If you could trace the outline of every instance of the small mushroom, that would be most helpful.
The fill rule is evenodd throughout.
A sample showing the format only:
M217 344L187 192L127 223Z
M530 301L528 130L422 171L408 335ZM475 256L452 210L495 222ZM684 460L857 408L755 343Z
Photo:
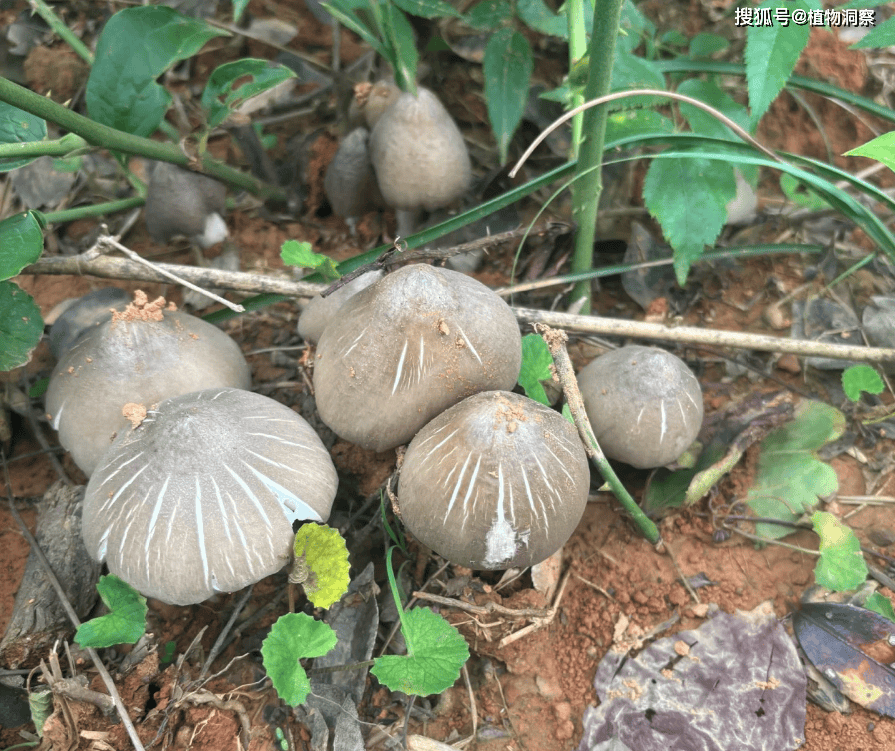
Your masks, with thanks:
M58 306L50 315L58 311L51 325L49 336L49 345L52 353L58 361L81 337L90 333L98 326L111 318L114 311L123 309L131 300L131 295L118 287L106 287L95 290L80 297L68 300Z
M326 172L324 180L324 189L334 213L346 219L354 233L356 218L382 205L382 200L370 160L368 149L369 130L361 127L353 130L344 138Z
M421 211L433 211L456 202L470 188L471 174L470 158L462 135L453 119L435 95L427 89L420 87L416 97L408 93L401 94L396 100L378 119L370 137L370 155L381 193L386 203L397 211L399 235L411 234Z
M167 162L156 162L152 168L146 195L145 218L148 231L156 241L166 243L176 236L185 236L204 249L224 240L229 234L224 220L226 189L224 184L203 174L188 170Z
M293 536L292 522L307 520L322 522L328 519L337 487L337 475L329 454L310 425L291 409L267 397L238 389L220 388L189 393L163 401L134 426L122 431L92 476L85 492L82 534L89 554L143 594L176 605L199 603L217 592L233 592L280 570L289 562Z
M298 333L304 340L313 344L317 344L326 325L335 317L336 313L346 301L362 290L381 279L383 275L381 269L364 273L350 281L325 297L317 295L310 300L301 312L298 324Z
M587 455L574 427L555 411L529 398L509 392L497 391L473 395L434 418L410 441L401 470L398 494L401 518L409 531L425 545L453 563L475 569L500 569L531 566L545 559L561 547L572 534L586 507L590 478Z
M604 354L595 359L578 374L578 382L588 416L597 439L606 456L640 468L651 468L666 465L676 460L695 440L702 426L703 408L702 392L698 380L684 362L673 354L659 348L630 345Z
M313 379L319 416L337 435L364 448L382 452L407 441L427 422L446 408L479 391L509 389L515 385L521 364L521 338L516 319L508 305L484 284L457 272L420 264L403 267L356 294L339 309L338 316L327 325L319 341Z
M70 451L77 464L89 477L116 433L128 425L121 408L129 402L152 404L173 396L216 386L250 387L250 370L237 344L220 329L200 319L166 307L163 297L150 303L143 292L137 292L134 303L76 343L60 361L52 373L46 396L46 410L63 446Z
M355 85L354 94L348 110L348 120L350 128L365 125L369 130L374 127L383 113L401 96L402 92L392 81L383 79L375 83L360 83Z

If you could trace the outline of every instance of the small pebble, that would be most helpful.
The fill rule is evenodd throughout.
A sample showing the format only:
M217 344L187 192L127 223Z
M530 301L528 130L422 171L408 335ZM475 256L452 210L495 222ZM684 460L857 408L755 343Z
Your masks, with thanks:
M801 366L796 356L791 354L787 354L782 356L781 356L776 365L777 369L796 374L801 372Z

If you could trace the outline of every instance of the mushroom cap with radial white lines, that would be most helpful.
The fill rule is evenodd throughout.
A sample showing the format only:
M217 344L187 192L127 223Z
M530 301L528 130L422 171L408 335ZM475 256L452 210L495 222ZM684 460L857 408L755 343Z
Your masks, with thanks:
M590 475L586 453L574 427L551 408L509 391L482 392L466 399L437 416L416 435L406 451L400 475L398 499L404 525L421 542L451 562L474 569L500 569L530 566L543 560L560 548L572 534L587 504Z
M630 345L601 355L580 371L577 378L587 414L597 439L605 455L638 468L653 468L673 462L692 444L701 429L704 410L700 384L693 373L681 359L661 348Z
M311 426L291 409L267 397L238 389L206 389L167 400L150 410L140 426L121 432L90 479L85 495L82 530L88 553L143 594L176 605L196 604L219 592L236 591L281 569L290 561L293 521L327 521L339 480L329 454Z

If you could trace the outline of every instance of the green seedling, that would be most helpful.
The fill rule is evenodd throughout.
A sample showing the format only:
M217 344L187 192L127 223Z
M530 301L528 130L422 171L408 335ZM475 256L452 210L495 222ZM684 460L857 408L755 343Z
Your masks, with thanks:
M145 634L147 609L146 599L128 584L116 576L108 575L100 578L97 588L101 598L111 612L82 624L75 634L75 641L83 648L103 648L126 643L135 643Z
M549 401L541 381L553 379L553 373L551 369L553 365L553 359L542 337L536 334L529 334L522 338L522 362L518 381L528 397L548 406Z
M882 393L885 388L885 383L877 371L870 366L863 364L848 367L842 374L842 383L846 396L853 402L858 402L863 392L875 395Z
M302 268L314 269L327 281L333 281L339 279L342 275L335 261L327 256L313 252L311 243L292 240L287 240L281 247L281 258L285 264Z

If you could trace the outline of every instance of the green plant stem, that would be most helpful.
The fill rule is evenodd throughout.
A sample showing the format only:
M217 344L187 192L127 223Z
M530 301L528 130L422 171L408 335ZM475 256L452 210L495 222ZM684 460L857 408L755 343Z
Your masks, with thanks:
M145 203L145 199L140 196L93 205L88 205L70 209L44 213L43 218L49 223L63 223L75 221L81 219L107 215L139 207Z
M567 0L566 7L569 35L569 71L585 55L587 47L587 38L585 24L583 0ZM572 123L572 132L569 159L574 160L578 158L582 133L583 113L574 117ZM574 109L585 102L583 93L572 95L571 105Z
M50 26L52 30L76 52L87 64L92 66L94 61L94 55L86 46L43 0L29 0L32 9Z
M390 546L387 552L386 568L392 595L395 602L401 625L401 631L406 643L408 656L412 656L414 652L411 630L407 628L404 607L402 603L392 565L392 555L396 546Z
M605 105L589 109L583 114L583 133L577 170L581 178L573 187L573 217L578 225L575 248L570 268L573 273L589 270L592 266L593 247L596 230L597 209L602 188L601 177L601 165L603 157L607 111ZM584 94L585 100L592 100L607 94L610 89L615 48L623 0L599 0L595 3L593 28L589 48L588 78ZM581 312L587 315L591 310L591 282L578 282L572 290L572 300L585 299Z
M73 151L90 148L89 144L83 139L75 134L70 133L58 139L17 143L8 143L0 144L0 159L16 159L46 156L62 157L71 155Z
M80 115L5 78L0 77L0 100L8 103L39 117L49 120L79 136L89 144L114 151L164 161L183 166L190 165L190 159L178 146L133 135L101 124ZM283 191L260 181L212 158L207 153L198 156L202 172L234 186L242 188L259 197L286 200Z
M612 490L615 496L632 518L639 529L651 544L656 545L662 541L657 527L647 516L628 492L615 473L602 451L591 427L576 380L573 367L565 345L568 338L564 331L556 329L540 324L535 324L535 331L541 335L550 350L565 397L588 455Z

